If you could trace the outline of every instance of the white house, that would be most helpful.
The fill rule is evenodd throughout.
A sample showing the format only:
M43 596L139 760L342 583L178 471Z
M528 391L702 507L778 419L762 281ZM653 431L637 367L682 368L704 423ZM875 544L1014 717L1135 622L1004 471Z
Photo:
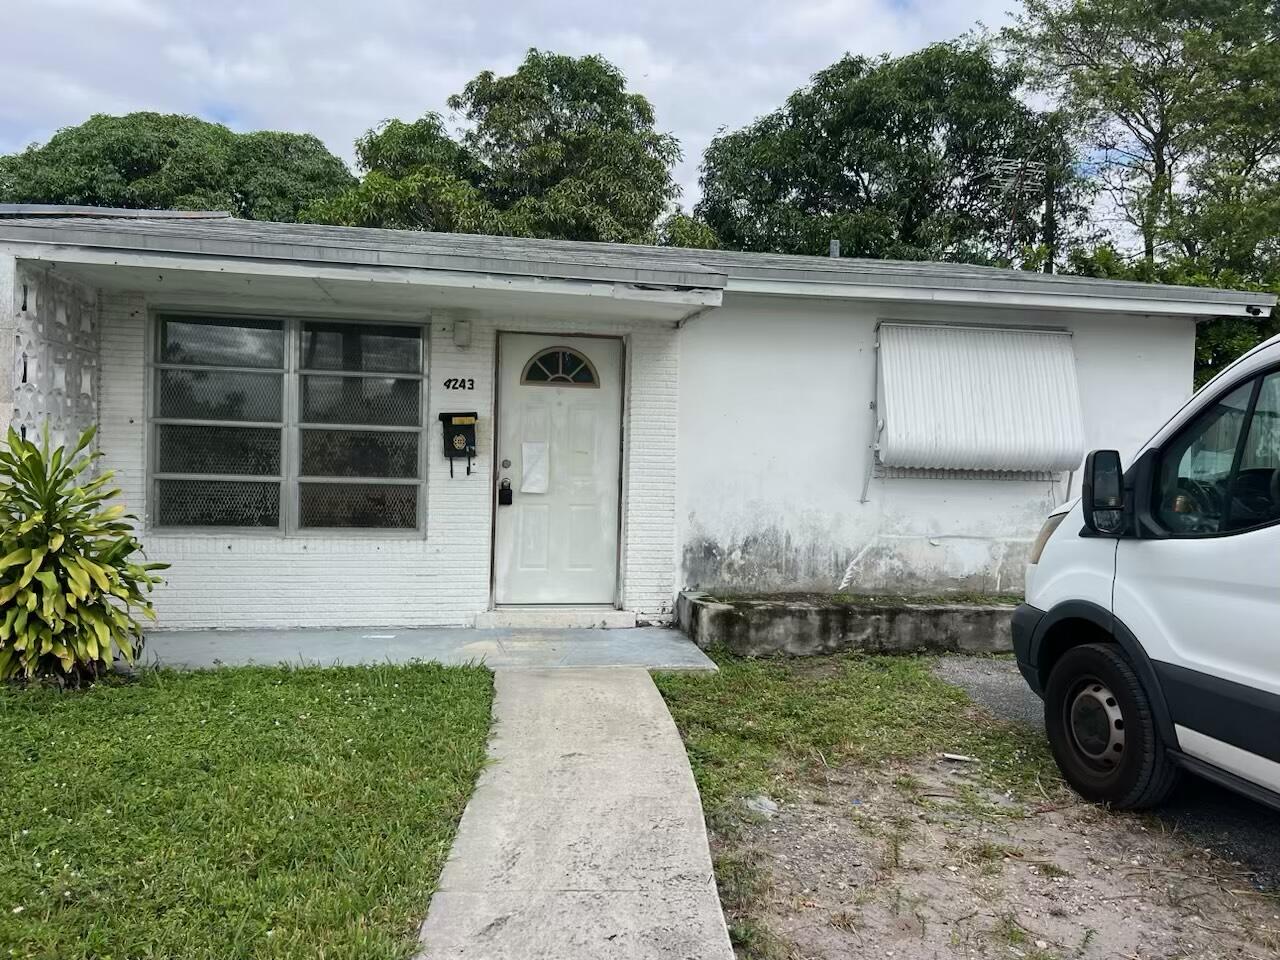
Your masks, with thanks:
M1270 309L1272 298L1239 292L1119 283L966 266L797 257L251 222L215 214L9 207L0 212L0 423L68 438L92 422L151 558L173 563L156 603L165 627L663 622L686 585L728 591L1019 592L1023 557L1048 508L1070 494L1075 470L1090 447L1135 448L1191 390L1195 323Z

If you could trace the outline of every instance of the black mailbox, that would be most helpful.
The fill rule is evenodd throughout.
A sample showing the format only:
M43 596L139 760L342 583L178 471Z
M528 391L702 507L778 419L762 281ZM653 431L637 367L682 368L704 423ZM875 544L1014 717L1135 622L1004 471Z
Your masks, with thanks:
M438 415L442 424L444 456L449 460L451 477L453 474L453 460L458 459L467 459L467 475L471 475L471 461L476 451L476 432L477 414L473 412L445 412Z

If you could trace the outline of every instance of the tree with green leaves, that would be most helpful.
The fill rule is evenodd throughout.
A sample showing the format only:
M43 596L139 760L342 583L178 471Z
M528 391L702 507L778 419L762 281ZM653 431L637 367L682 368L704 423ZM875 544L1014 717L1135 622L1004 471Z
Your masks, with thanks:
M656 131L653 108L642 95L627 92L624 75L601 56L570 57L531 49L520 67L508 77L482 72L446 103L465 120L460 134L451 135L438 115L430 113L412 124L393 119L367 134L356 143L362 182L341 196L315 205L306 215L316 222L618 242L653 242L657 220L678 194L671 170L681 153L673 136Z
M836 238L844 255L993 263L1037 257L1039 264L1053 263L1060 243L1082 218L1073 158L1059 122L1028 107L1018 94L1024 79L1016 66L1001 64L983 43L938 43L901 58L847 56L821 72L776 110L745 128L718 136L706 152L702 169L703 197L695 211L727 248L821 255ZM1032 252L1047 240L1051 249Z
M1137 256L1124 255L1125 236L1116 237L1099 248L1075 251L1070 268L1077 273L1137 280L1280 291L1280 27L1280 0L1024 0L1024 13L1006 36L1039 86L1057 98L1077 127L1082 150L1108 204L1141 243ZM1197 339L1197 377L1201 382L1280 326L1277 316L1221 319L1202 324Z
M312 135L267 131L238 134L221 125L187 116L140 112L123 116L95 115L80 125L60 130L46 143L0 158L0 202L70 204L149 209L217 209L245 218L293 221L303 207L340 193L356 182L343 163Z
M1139 234L1148 264L1163 256L1210 257L1248 270L1268 232L1247 209L1258 203L1274 204L1280 149L1280 2L1276 0L1024 0L1024 10L1006 37L1040 87L1056 96L1078 125L1092 171L1121 217Z
M674 210L659 223L657 241L659 245L697 249L718 249L721 245L719 239L711 228L703 221L680 210Z

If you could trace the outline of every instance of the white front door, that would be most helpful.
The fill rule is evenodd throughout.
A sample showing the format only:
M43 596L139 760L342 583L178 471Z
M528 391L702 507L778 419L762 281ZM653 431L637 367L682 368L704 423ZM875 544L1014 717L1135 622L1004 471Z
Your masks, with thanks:
M496 458L494 596L497 604L612 604L616 601L621 448L622 348L618 339L516 334L500 336ZM510 484L510 504L504 504L503 486Z

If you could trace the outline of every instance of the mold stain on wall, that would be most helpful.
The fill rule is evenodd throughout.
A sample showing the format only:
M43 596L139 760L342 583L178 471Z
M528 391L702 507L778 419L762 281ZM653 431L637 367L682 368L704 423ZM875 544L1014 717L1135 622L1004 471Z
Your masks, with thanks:
M682 552L682 582L688 588L735 593L806 592L890 593L897 595L930 595L944 593L1019 593L1023 588L1024 569L1032 540L1054 499L1033 497L995 518L980 511L944 526L935 514L948 505L914 501L912 510L878 512L861 524L790 522L777 518L739 524L747 529L740 533L718 536L691 514Z
M699 531L699 525L694 521L683 548L682 568L685 585L707 589L730 589L741 592L761 592L785 590L829 591L833 590L854 552L829 538L812 532L800 537L779 524L762 525L753 532L721 540Z

